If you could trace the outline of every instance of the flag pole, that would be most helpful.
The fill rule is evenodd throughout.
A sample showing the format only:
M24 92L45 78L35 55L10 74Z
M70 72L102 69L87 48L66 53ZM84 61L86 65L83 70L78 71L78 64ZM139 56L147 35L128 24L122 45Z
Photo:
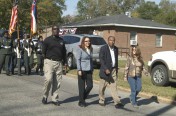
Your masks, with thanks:
M17 55L21 54L19 53L20 47L20 40L19 27L19 20L18 13L17 14L17 48L18 48L17 52L18 50ZM15 5L18 5L18 0L15 0ZM18 8L17 11L18 12Z
M19 31L19 20L18 13L17 14L17 39L20 40ZM18 0L15 0L15 4L19 3L18 2ZM18 11L18 9L16 10Z
M30 40L32 40L32 31L30 29Z

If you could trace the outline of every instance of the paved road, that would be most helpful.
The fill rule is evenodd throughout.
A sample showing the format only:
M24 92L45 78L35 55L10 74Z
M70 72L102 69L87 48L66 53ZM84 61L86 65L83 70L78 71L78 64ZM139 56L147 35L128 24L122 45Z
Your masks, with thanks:
M90 98L86 101L88 105L85 109L78 106L78 94L77 79L68 77L69 76L64 76L61 88L60 95L61 106L55 106L50 103L48 105L44 105L41 103L43 86L44 78L36 75L17 77L19 76L7 76L1 73L0 78L0 116L32 116L30 115L37 116L65 116L69 115L74 116L107 116L111 115L112 116L124 116L128 115L133 116L155 116L159 115L164 116L175 116L176 110L176 106L168 104L158 103L151 99L143 98L138 99L140 107L139 109L134 108L130 105L128 97L130 93L119 91L119 95L120 95L123 103L125 103L125 107L122 109L115 109L112 100L110 96L110 93L107 89L106 96L106 101L107 105L104 107L98 105L98 85L94 83L94 87L90 94Z

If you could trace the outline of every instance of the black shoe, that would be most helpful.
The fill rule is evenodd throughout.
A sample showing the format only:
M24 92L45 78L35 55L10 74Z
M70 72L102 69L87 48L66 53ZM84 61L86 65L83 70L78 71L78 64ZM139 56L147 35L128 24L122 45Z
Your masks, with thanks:
M7 76L11 76L10 73L6 73Z
M31 74L28 72L25 74L29 76Z
M84 102L85 103L79 102L78 101L78 105L81 107L86 107L86 103Z
M12 71L11 74L14 75L14 71Z
M38 70L40 69L36 68L36 74L38 74Z
M43 104L47 104L47 98L43 97L42 102Z
M99 103L100 106L105 106L105 104L103 103Z
M119 103L115 105L115 107L116 109L121 108L125 107L124 106L124 103L123 105L120 101Z
M57 106L61 106L60 105L59 101L54 102L54 100L52 103Z
M40 72L40 76L44 76L44 73L42 72Z

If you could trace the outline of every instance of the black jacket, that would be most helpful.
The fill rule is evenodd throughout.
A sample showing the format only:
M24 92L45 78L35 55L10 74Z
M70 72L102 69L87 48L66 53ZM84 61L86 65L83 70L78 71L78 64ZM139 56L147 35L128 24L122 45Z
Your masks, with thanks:
M109 69L111 73L113 68L112 65L112 61L110 52L109 47L110 46L106 45L102 47L101 47L99 56L100 60L101 67L100 68L100 72L99 74L100 78L107 80L105 79L112 77L112 74L107 75L105 74L105 70L108 69ZM116 74L118 71L118 49L115 45L114 47L115 57L115 62Z
M0 47L1 51L0 54L12 54L13 42L13 40L12 39L3 37L3 38L0 39ZM7 47L9 48L6 48Z

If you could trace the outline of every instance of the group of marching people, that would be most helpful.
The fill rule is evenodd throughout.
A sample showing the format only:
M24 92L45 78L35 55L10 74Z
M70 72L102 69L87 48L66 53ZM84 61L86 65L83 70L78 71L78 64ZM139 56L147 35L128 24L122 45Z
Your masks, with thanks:
M40 70L40 74L42 77L43 73L43 62L42 51L42 47L43 37L41 36L38 37L38 42L34 46L34 42L30 38L29 34L25 34L24 33L22 42L20 39L14 39L9 35L8 31L6 31L3 33L3 37L0 38L0 75L3 68L6 72L6 75L11 76L9 75L14 75L14 70L17 63L18 71L18 75L21 76L22 74L21 69L23 65L25 69L25 70L24 74L29 75L31 74L31 70L34 66L34 53L36 53L37 58L37 62L36 73L38 74Z

